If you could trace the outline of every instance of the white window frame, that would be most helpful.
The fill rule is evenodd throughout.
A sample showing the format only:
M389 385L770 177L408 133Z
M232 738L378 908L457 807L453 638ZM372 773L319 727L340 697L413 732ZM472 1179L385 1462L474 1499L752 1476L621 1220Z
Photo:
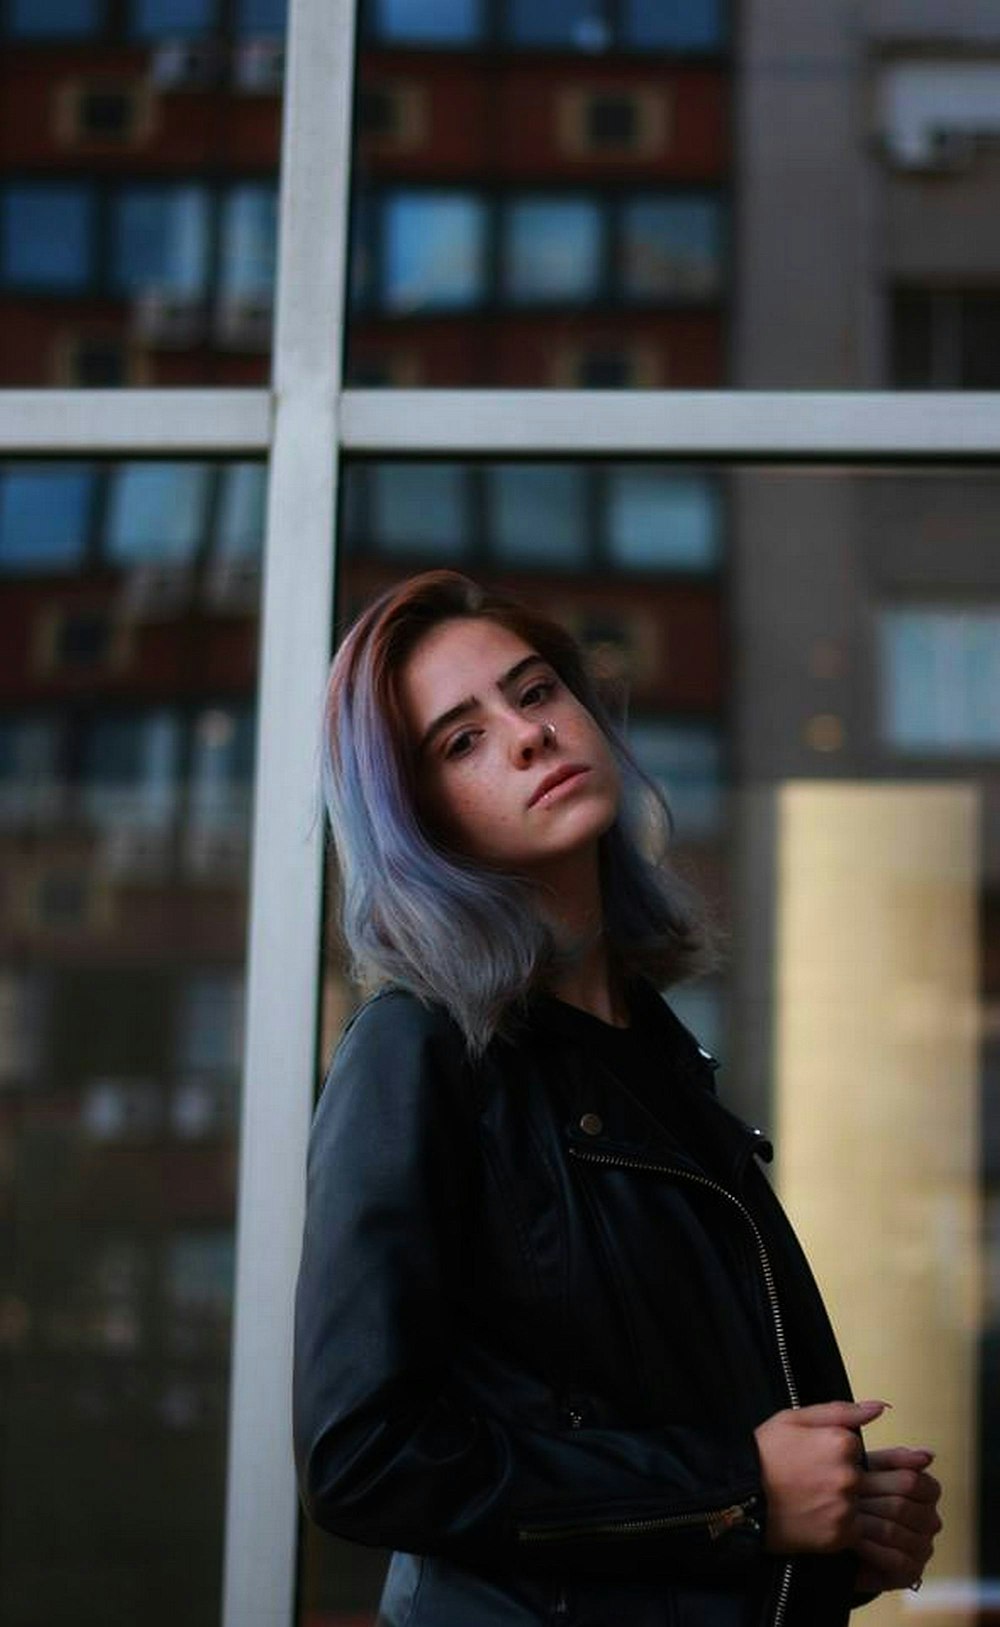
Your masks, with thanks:
M0 455L227 455L268 459L269 487L261 612L257 747L241 1131L223 1627L291 1627L295 1607L297 1508L290 1443L291 1311L301 1227L303 1170L317 1059L323 833L316 811L320 705L329 661L336 552L333 528L339 454L646 456L780 462L912 462L1000 457L1000 393L460 391L343 390L340 375L349 182L354 31L354 0L290 0L282 156L273 381L269 389L0 391Z

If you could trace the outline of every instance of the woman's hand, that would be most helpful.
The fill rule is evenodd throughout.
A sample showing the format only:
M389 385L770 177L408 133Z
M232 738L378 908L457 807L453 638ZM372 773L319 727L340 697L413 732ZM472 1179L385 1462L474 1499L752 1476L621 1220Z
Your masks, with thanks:
M917 1585L933 1550L933 1538L943 1527L936 1508L942 1490L937 1480L927 1472L934 1455L928 1450L896 1447L868 1453L868 1468L861 1473L856 1503L854 1547L862 1561L856 1582L856 1590L866 1592L895 1589Z
M858 1499L863 1487L862 1448L857 1431L881 1415L886 1403L874 1400L858 1403L837 1401L775 1413L755 1430L767 1508L766 1547L774 1553L834 1552L857 1545ZM876 1513L865 1511L866 1518L877 1519Z

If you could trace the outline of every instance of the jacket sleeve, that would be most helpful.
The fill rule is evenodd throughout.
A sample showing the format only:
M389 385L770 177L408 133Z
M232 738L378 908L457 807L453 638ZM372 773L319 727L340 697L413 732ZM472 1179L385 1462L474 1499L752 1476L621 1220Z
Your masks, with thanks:
M538 1428L468 1406L449 1372L462 1312L463 1253L481 1174L473 1089L450 1023L403 992L392 992L364 1006L342 1039L318 1106L310 1141L305 1232L296 1299L294 1421L297 1470L304 1508L320 1526L355 1541L486 1565L522 1564L542 1571L571 1563L577 1574L637 1576L649 1572L700 1581L742 1577L760 1560L764 1518L759 1463L753 1438L706 1440L700 1431Z

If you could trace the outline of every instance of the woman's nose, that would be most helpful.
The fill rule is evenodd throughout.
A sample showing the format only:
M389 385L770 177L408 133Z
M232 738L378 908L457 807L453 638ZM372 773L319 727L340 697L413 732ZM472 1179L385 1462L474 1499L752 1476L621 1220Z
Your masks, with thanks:
M548 742L548 735L546 726L543 721L519 718L514 732L513 745L515 759L521 764L528 764L545 749Z

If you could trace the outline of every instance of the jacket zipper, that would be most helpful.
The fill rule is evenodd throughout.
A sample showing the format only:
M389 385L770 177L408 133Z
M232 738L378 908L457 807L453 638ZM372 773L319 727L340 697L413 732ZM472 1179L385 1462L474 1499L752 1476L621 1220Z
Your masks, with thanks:
M801 1404L788 1353L786 1336L772 1267L760 1230L748 1209L734 1194L720 1184L701 1174L627 1155L606 1153L570 1145L569 1154L580 1161L618 1168L630 1168L661 1174L707 1188L725 1199L738 1210L751 1229L755 1241L770 1308L779 1357L791 1408L798 1409ZM792 1577L792 1561L786 1561L783 1568L772 1627L783 1627Z
M637 1520L613 1521L595 1524L579 1524L520 1530L518 1534L520 1542L531 1543L571 1539L578 1536L643 1535L663 1530L689 1527L706 1526L710 1539L715 1540L724 1532L736 1526L748 1523L750 1511L758 1500L753 1497L748 1500L719 1509Z

